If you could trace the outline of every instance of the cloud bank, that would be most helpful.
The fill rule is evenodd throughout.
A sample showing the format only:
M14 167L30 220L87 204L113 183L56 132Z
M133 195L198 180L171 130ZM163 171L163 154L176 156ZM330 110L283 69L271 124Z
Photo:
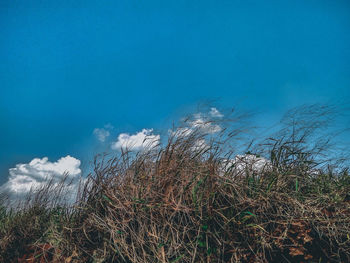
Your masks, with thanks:
M31 162L22 164L17 164L15 168L9 169L9 178L7 182L0 187L0 192L5 193L11 200L20 199L26 196L31 191L43 187L48 181L52 180L52 183L58 185L65 177L67 174L68 179L72 179L73 184L69 186L72 190L76 192L78 188L77 184L81 174L81 168L80 170L81 161L68 155L61 158L55 162L50 162L47 157L41 158L34 158Z
M214 134L219 132L222 130L221 126L214 122L212 118L222 118L224 115L219 112L216 108L211 108L211 110L206 114L202 113L198 113L193 115L192 119L185 121L186 127L181 127L176 129L175 131L169 130L169 133L174 136L179 137L185 137L190 135L195 131L199 131L205 134Z
M222 129L219 124L215 124L209 120L208 121L205 117L204 119L200 114L196 115L195 116L195 120L189 122L190 126L190 129L194 129L192 130L198 129L205 133L209 134L213 134L221 131Z
M125 149L132 150L138 150L149 149L156 146L160 143L160 135L157 135L153 134L153 129L143 129L143 130L137 133L132 135L125 133L121 133L118 137L117 141L113 142L111 148L115 150Z
M251 154L246 154L242 155L238 155L233 159L227 160L223 160L222 165L222 174L227 173L231 174L232 175L243 175L250 174L250 175L254 173L258 174L262 172L268 171L272 169L272 166L271 161L263 157L259 157L255 155Z

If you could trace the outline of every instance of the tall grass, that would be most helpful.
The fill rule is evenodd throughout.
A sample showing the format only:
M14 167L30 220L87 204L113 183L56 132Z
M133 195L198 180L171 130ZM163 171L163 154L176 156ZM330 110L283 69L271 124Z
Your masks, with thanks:
M242 143L241 138L247 138L244 127L236 126L239 119L214 136L208 129L196 128L189 133L180 128L170 134L167 144L133 154L126 151L109 159L105 156L96 158L94 171L82 187L76 203L72 206L47 201L50 185L36 193L25 207L16 210L0 209L0 261L5 262L49 262L126 262L130 263L161 262L345 262L350 262L350 208L349 201L350 179L348 168L327 153L331 143L321 130L329 124L330 108L314 106L301 108L284 117L282 130L274 134L249 145L250 156L260 154L270 160L267 169L254 170L248 165L239 170L236 163L230 161L235 155L236 143ZM207 144L198 146L198 142L205 140Z

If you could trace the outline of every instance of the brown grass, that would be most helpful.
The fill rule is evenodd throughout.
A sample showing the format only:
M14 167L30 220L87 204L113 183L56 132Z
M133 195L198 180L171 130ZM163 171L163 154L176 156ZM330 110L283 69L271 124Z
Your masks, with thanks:
M289 136L284 135L278 138L270 138L262 143L272 163L273 167L258 173L246 170L239 172L231 167L222 168L224 161L233 153L226 150L234 132L225 130L226 135L208 139L211 135L198 129L187 136L170 136L167 145L136 154L125 152L116 157L96 159L94 172L82 190L79 200L73 208L64 207L60 209L37 205L12 216L16 220L3 223L0 247L3 262L9 262L26 254L33 255L33 246L42 249L46 243L52 255L46 262L126 262L134 263L157 262L168 263L187 262L350 262L350 206L347 200L350 187L350 179L347 168L338 169L332 168L319 158L321 151L315 146L308 148L307 140L310 132L297 134L295 128ZM196 141L204 137L210 142L206 148L196 148ZM43 260L44 252L36 260Z

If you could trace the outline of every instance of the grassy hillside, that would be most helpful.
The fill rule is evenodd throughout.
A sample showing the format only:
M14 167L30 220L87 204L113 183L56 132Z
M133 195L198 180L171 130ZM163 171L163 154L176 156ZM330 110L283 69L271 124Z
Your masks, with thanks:
M50 199L50 186L34 193L22 208L10 210L3 207L0 212L0 262L123 262L134 263L157 262L343 262L350 262L350 182L349 169L340 157L334 159L330 144L322 132L328 120L320 109L311 109L308 116L305 108L285 116L284 125L279 131L247 146L244 150L251 156L266 158L266 165L255 168L253 164L239 165L234 160L236 145L247 137L246 129L236 126L237 119L232 118L218 134L207 129L199 128L184 132L183 126L170 135L167 144L136 153L124 152L114 157L100 157L96 159L94 172L81 189L78 200L74 205L59 203L59 196Z

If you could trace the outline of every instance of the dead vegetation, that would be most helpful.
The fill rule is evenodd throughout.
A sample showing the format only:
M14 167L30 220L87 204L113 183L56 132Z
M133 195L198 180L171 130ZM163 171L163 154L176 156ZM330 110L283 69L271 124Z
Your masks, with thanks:
M39 200L46 200L44 195L28 206L17 211L1 210L0 246L1 262L118 262L133 263L156 262L168 263L185 262L350 262L350 206L349 202L350 178L347 167L336 162L327 153L329 143L318 129L325 127L326 122L321 122L328 113L329 108L309 108L311 116L302 115L302 122L297 122L297 114L293 113L293 120L278 133L271 137L249 146L250 150L269 159L272 167L258 172L250 170L248 166L242 170L236 170L237 164L221 165L235 154L230 146L243 129L223 129L219 135L213 135L210 131L199 128L185 134L173 133L165 145L137 153L124 152L113 158L100 157L96 159L94 172L82 188L77 203L73 206L61 205L57 201L53 207ZM198 142L205 139L206 147L198 147ZM315 138L315 133L323 136L322 141Z

